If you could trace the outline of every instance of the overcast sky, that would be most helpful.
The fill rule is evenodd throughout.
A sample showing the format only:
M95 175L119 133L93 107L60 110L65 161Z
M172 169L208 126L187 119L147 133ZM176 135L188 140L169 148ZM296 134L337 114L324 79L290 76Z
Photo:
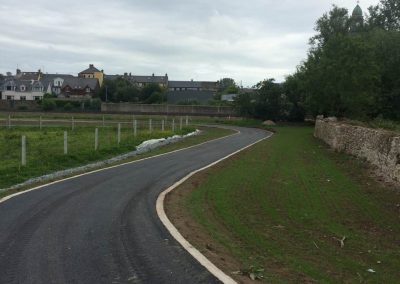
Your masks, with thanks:
M231 77L245 86L254 84L266 78L275 78L281 82L285 75L292 73L301 60L305 59L308 47L308 39L313 35L315 21L335 3L352 11L356 4L356 0L335 0L334 2L322 0L246 0L95 0L78 1L74 0L26 0L12 1L0 0L0 74L9 71L14 73L17 66L24 71L35 71L41 69L49 73L61 73L76 74L92 63L107 74L122 74L127 71L137 75L155 74L160 75L168 73L170 80L217 80L223 77ZM366 13L368 6L377 4L379 0L362 0L360 4Z

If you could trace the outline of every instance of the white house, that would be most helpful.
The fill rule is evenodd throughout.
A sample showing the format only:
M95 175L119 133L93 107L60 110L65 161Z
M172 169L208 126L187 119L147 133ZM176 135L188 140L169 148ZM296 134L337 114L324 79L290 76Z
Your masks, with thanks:
M31 80L10 80L5 82L1 88L1 100L13 100L28 101L39 100L43 99L45 91L43 84L39 81Z

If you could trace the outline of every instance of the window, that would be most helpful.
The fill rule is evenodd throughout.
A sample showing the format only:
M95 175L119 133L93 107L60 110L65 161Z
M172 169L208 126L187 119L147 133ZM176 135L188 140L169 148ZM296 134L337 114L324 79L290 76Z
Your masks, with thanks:
M86 88L86 93L90 93L91 92L91 88L89 87Z
M21 96L20 99L22 101L26 101L26 96Z
M6 99L9 100L14 100L14 96L7 96Z
M23 85L21 85L20 88L21 91L24 92L26 91L26 87Z
M35 101L37 101L41 100L41 97L39 96L35 96L33 97Z

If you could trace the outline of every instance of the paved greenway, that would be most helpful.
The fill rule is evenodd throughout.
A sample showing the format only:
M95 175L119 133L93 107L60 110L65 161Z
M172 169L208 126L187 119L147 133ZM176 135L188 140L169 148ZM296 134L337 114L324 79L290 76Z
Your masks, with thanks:
M157 216L155 203L159 193L188 174L269 135L266 131L253 129L237 128L241 133L184 150L63 181L55 184L14 197L0 204L0 283L218 283L215 278L172 239Z

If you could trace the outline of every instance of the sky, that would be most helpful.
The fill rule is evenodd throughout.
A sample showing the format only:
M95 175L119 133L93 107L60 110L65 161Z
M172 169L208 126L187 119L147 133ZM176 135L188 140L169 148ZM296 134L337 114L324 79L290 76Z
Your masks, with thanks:
M306 58L309 38L313 35L316 20L331 8L332 4L348 8L351 12L358 2L354 0L249 0L245 1L229 0L91 0L82 1L70 0L24 0L14 1L0 0L0 73L12 72L14 74L17 67L23 71L36 71L40 69L46 73L76 74L93 64L107 74L122 74L126 72L138 75L156 74L161 75L168 74L170 80L209 80L214 81L226 77L233 78L244 87L253 85L267 78L274 78L279 82L295 71L297 65ZM360 5L366 13L369 6L378 4L379 0L361 0Z

